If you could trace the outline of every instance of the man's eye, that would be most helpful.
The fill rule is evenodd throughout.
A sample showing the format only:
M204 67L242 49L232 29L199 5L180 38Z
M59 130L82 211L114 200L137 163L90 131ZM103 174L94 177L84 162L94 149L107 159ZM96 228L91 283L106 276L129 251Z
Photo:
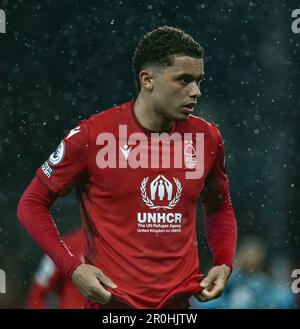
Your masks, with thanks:
M191 82L189 79L184 78L180 80L181 83L186 85L187 84Z

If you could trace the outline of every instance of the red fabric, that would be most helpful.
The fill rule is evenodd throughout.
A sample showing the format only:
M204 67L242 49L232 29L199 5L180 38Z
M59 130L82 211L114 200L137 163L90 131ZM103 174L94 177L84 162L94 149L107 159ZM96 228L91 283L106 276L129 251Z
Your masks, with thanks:
M121 164L127 164L119 148L135 142L128 140L119 140L119 125L125 125L128 137L135 133L146 133L146 141L150 146L150 132L140 127L134 114L132 101L93 116L88 120L82 121L79 126L67 134L61 147L37 172L37 176L49 190L58 195L64 195L86 175L86 182L78 191L81 213L86 235L86 262L94 265L101 269L118 287L111 290L115 300L139 308L162 308L168 304L171 298L190 295L201 290L199 283L202 277L199 271L196 231L196 204L200 195L206 211L205 221L208 238L216 264L226 263L232 268L236 239L236 225L234 215L229 197L227 176L224 167L224 151L221 137L215 126L200 118L191 115L186 122L177 122L169 133L178 133L181 137L186 133L190 133L193 144L197 133L204 133L204 175L197 179L187 179L185 173L191 169L175 168L172 162L170 168L163 168L160 163L158 168L151 167L145 168L123 168ZM65 272L70 274L78 263L66 252L59 240L55 226L49 215L48 208L44 207L42 211L35 217L27 215L23 222L31 234L55 259ZM101 133L106 133L116 137L116 168L99 168L97 161L109 146L105 141L101 140ZM153 222L153 216L156 216L156 226L165 219L168 231L148 226ZM157 193L149 188L158 181L161 189ZM163 184L168 184L172 202L168 199ZM175 158L173 143L170 148L171 159ZM40 231L33 227L36 222L40 222ZM145 219L146 223L144 230L139 226ZM44 239L37 239L36 234L45 235ZM178 227L172 228L176 217ZM168 222L164 216L169 216L172 223ZM182 153L186 150L183 142ZM158 153L162 154L161 145Z
M230 199L229 195L226 195L223 200L218 211L209 214L205 210L205 227L207 239L211 250L213 255L215 265L220 265L224 264L230 267L231 273L234 265L234 259L236 247L237 237L237 230L235 218Z
M38 269L34 277L28 296L27 303L27 307L31 309L43 309L48 308L47 302L47 298L51 293L57 296L57 307L60 309L82 309L85 303L85 299L69 278L68 278L57 268L49 257L44 256L41 261ZM66 245L74 255L80 259L83 259L83 236L82 231L79 229L65 236L64 239Z
M32 286L31 286L27 300L27 308L32 309L46 309L48 308L47 304L45 300L49 292L49 287L50 286L46 287L41 286L35 282L33 282Z
M214 130L214 137L217 142L217 151L215 163L212 169L206 178L205 186L201 194L201 198L204 208L204 221L207 239L214 258L215 265L219 265L226 264L233 270L237 238L237 227L234 213L229 193L229 185L225 167L224 144L218 129Z
M66 276L70 278L73 272L82 262L75 257L61 239L55 223L52 216L49 211L50 208L57 196L52 193L35 177L23 194L19 202L17 213L17 217L28 233L31 237L54 262L57 266Z
M83 309L85 302L85 298L75 286L72 281L61 272L59 272L61 279L59 293L59 309ZM79 260L83 262L84 260L83 251L84 253L84 235L81 229L79 229L67 235L64 239L65 243L70 250Z

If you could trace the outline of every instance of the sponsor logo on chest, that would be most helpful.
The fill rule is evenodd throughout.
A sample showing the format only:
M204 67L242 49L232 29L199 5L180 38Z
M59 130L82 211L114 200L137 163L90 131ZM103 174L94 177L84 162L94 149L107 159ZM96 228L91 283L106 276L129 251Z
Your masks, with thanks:
M180 233L182 228L182 213L171 211L177 206L181 199L182 191L182 185L178 178L173 177L172 180L167 179L164 175L159 175L151 181L149 177L145 177L140 184L140 189L141 197L144 203L149 209L153 210L153 212L137 212L137 232L142 233Z

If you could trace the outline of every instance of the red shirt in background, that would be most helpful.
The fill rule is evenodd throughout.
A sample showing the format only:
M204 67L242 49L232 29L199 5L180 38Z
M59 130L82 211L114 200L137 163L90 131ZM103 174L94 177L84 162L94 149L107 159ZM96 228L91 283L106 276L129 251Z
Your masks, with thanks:
M36 272L28 295L27 303L27 307L31 309L43 309L48 308L47 299L51 293L57 297L57 308L62 309L82 309L85 303L85 299L69 278L57 268L53 261L46 255L42 259ZM83 232L79 229L67 235L63 238L65 243L73 254L80 259L83 259Z

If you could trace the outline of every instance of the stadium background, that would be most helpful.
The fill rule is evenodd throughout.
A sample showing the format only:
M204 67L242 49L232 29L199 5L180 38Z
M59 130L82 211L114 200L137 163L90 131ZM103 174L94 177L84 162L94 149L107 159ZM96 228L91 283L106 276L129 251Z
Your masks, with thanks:
M299 60L300 34L293 34L291 12L299 6L296 1L157 1L44 1L0 0L0 8L6 12L7 33L0 35L0 268L5 270L7 278L7 294L0 294L0 307L21 308L25 306L26 294L42 253L30 239L17 221L16 210L18 199L33 176L35 171L55 149L66 131L75 127L78 121L115 104L125 102L136 95L131 63L131 57L139 39L145 32L164 24L180 27L192 35L205 49L205 78L197 113L208 120L217 122L225 140L227 169L230 175L231 193L239 228L239 241L255 236L264 241L266 252L263 271L273 280L279 270L282 278L281 284L290 287L292 269L300 267L299 251L300 226L299 171L300 64ZM80 223L74 195L56 201L53 212L62 233L66 233ZM202 240L199 246L203 272L208 269L211 261L203 231L201 208L199 206L199 236ZM294 295L293 307L297 307L299 295ZM274 290L279 286L274 281Z

